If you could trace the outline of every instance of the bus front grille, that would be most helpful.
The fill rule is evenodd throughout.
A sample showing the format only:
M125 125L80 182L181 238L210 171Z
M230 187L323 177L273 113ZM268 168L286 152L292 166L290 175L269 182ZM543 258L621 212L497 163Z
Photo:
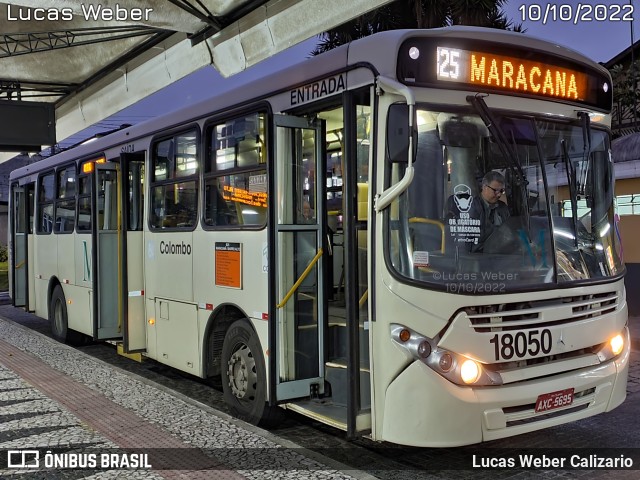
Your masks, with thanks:
M492 332L501 332L526 328L539 328L569 324L606 315L615 311L619 306L619 294L614 291L586 295L570 296L544 300L484 305L466 308L465 310L474 331L481 333Z

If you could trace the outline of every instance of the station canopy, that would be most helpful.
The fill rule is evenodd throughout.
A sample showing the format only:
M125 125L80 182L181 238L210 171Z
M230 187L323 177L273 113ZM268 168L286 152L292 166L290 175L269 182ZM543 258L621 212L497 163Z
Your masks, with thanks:
M0 101L13 100L44 102L55 104L57 141L63 139L117 112L206 65L212 65L224 76L231 76L287 48L385 4L391 0L88 0L0 0Z

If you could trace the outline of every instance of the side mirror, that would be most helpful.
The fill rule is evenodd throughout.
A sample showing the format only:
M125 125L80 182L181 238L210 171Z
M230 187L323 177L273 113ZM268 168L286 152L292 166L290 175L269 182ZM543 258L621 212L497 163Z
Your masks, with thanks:
M409 106L406 104L395 104L390 106L387 119L387 156L390 162L395 163L408 163L409 143L410 134L409 129Z

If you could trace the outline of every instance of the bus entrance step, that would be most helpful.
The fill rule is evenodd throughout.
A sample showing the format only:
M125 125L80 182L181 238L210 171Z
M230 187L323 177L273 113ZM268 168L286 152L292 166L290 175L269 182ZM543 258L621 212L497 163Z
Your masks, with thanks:
M346 322L330 321L328 330L329 340L329 358L346 357L348 350L347 333ZM364 365L368 365L369 359L369 345L368 330L364 330L363 324L360 324L359 329L360 362Z
M331 386L331 400L335 405L347 406L347 388L349 384L348 379L346 361L343 359L337 359L325 363L325 379ZM370 374L369 370L365 368L360 368L360 401L362 409L370 408L370 392L371 388L370 379Z
M141 353L126 353L125 354L123 345L120 341L116 344L117 348L117 353L120 355L138 362L139 363L143 363L141 362L145 359L144 358Z

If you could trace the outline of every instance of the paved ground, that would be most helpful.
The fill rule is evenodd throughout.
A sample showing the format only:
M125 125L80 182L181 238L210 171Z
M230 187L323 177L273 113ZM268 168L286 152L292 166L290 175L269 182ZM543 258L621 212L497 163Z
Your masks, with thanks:
M93 478L248 478L252 479L281 478L347 479L355 477L339 470L347 468L310 452L306 456L303 450L266 432L210 409L197 407L156 386L25 328L0 317L0 453L0 478ZM142 446L147 455L145 462L153 467L124 470L46 468L47 462L64 461L59 453L82 452L84 456L76 456L90 468L92 461L101 465L101 455L131 450L140 456ZM8 469L8 461L19 465L19 457L7 458L8 449L38 449L51 449L54 456L46 457L43 450L39 459L40 469ZM137 461L143 458L120 456L118 466L126 460ZM355 474L357 478L368 478L366 474ZM29 457L27 463L33 465L36 460Z
M498 448L567 448L571 451L584 453L596 447L610 448L609 454L634 458L636 471L589 470L571 471L561 470L523 471L472 469L459 463L470 458L463 449L397 449L392 467L385 467L378 459L371 450L345 449L346 455L338 462L311 450L315 439L298 437L298 444L284 439L289 433L285 428L277 432L279 437L241 422L207 406L187 401L175 392L107 364L6 319L0 318L0 479L15 479L218 478L314 478L323 479L372 478L370 473L381 479L436 478L608 478L639 478L640 420L636 413L640 407L640 318L630 319L633 346L627 402L613 412L564 426L482 445L475 450L479 458L495 456ZM38 449L40 468L6 468L8 449ZM102 454L116 454L119 461L142 461L143 467L126 469L99 468ZM47 460L70 461L58 454L72 452L82 468L67 464L47 469L44 454L48 449L54 454ZM448 472L435 472L429 461L447 465ZM148 456L143 458L121 456L123 452ZM3 313L12 312L18 317L18 310L1 307ZM406 464L405 471L397 471L397 461ZM28 465L34 463L33 457L26 457ZM92 469L91 460L99 465Z

